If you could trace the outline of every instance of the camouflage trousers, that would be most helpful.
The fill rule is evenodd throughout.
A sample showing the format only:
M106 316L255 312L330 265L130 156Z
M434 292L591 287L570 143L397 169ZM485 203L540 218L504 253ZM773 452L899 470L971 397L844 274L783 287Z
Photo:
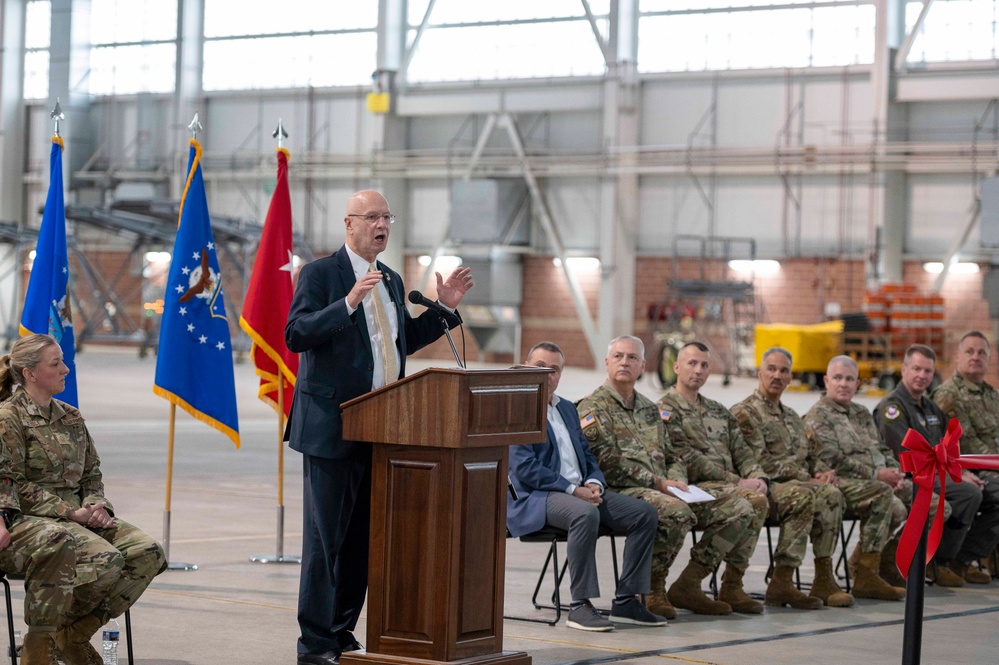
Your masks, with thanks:
M806 550L808 537L811 537L813 553L816 558L831 557L835 547L841 526L845 502L843 495L835 485L793 480L770 485L771 515L780 525L780 533L774 557L774 564L795 567L801 566Z
M838 478L838 487L845 500L846 509L860 518L861 525L860 540L861 551L866 553L883 551L890 537L893 518L893 504L896 499L890 486L878 480L869 480L850 478Z
M41 518L26 516L18 519L10 529L11 543L0 552L0 571L25 578L25 622L30 627L62 627L92 611L102 600L119 576L120 563L97 568L89 560L88 552L82 551L72 532L66 528L67 523Z
M167 561L162 547L153 539L136 527L115 517L113 527L105 529L91 529L75 523L63 523L76 539L78 550L78 582L82 576L99 576L102 569L115 566L121 570L119 575L92 611L104 623L111 618L119 616L135 602L156 575L166 569Z
M736 494L727 494L709 502L687 504L674 496L649 489L632 488L628 493L653 505L659 514L659 524L653 549L652 577L666 576L684 543L687 534L693 527L703 530L703 534L691 551L691 560L713 570L737 544L741 544L746 538L756 513L751 505Z
M754 510L754 517L746 531L743 539L734 546L723 559L727 565L744 572L748 569L750 561L755 551L762 529L770 510L767 495L747 488L716 481L700 482L697 486L715 496L720 496L730 494L738 496L748 502Z

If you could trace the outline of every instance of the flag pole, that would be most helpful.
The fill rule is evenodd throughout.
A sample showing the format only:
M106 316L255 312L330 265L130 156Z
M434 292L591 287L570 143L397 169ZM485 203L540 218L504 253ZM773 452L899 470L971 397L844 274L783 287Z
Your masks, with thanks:
M285 426L284 405L285 384L283 374L279 370L278 377L278 434L277 438L278 448L277 515L277 538L275 555L255 555L250 557L250 561L261 563L301 563L301 557L284 555L284 519L285 509L283 501L284 487L283 479L284 475L284 430Z
M250 557L250 562L267 563L301 563L301 557L284 555L284 523L285 509L283 501L284 487L284 445L285 411L284 404L285 390L285 383L283 373L279 365L277 374L278 382L277 388L278 396L278 431L277 442L278 446L277 511L277 532L276 555L254 555ZM283 140L288 137L281 118L279 118L277 127L272 135L277 141L279 149L283 147Z
M175 436L176 404L171 400L168 430L168 451L166 485L166 494L163 527L163 543L165 555L168 562L167 570L180 570L184 571L197 570L197 564L182 562L175 562L170 559L170 534L171 512L172 486L173 467ZM198 114L196 113L188 128L195 140L198 132L202 127L198 120Z
M168 443L167 464L165 505L163 527L163 545L166 558L168 562L167 570L197 570L198 565L189 563L175 562L170 559L170 528L173 468L175 433L176 405L171 401L168 428Z

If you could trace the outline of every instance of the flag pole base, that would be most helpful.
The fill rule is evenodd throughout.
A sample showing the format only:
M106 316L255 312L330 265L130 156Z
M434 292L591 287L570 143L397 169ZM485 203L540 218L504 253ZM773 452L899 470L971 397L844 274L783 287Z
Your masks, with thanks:
M276 554L270 555L252 555L249 560L253 562L268 564L271 563L282 563L301 564L301 558L297 556L288 556L284 555L283 541L284 527L284 506L280 504L277 508L277 541Z
M253 555L248 559L252 562L267 564L279 563L300 564L301 562L301 557L286 555L278 555Z
M167 570L174 570L189 571L198 569L198 565L190 563L170 561L170 527L171 515L170 510L165 510L163 521L163 544L165 555L168 561Z
M174 562L172 561L168 563L167 570L191 571L199 569L197 564L182 562Z

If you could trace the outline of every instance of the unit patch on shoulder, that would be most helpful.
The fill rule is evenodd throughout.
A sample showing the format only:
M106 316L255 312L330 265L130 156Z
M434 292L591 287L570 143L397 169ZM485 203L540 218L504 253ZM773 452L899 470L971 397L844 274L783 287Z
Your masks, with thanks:
M660 413L661 418L664 422L668 422L670 419L671 415L671 411L665 410L661 410Z
M897 405L891 404L886 407L884 413L886 420L894 420L898 418L901 414L900 410Z

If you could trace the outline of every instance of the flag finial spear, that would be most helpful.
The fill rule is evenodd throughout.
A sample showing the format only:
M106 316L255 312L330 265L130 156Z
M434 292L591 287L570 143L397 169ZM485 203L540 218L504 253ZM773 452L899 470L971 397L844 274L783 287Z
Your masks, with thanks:
M60 135L60 121L65 119L65 115L61 107L58 96L55 105L50 114L50 118L54 121L54 136L59 137Z
M277 139L279 149L283 147L284 139L288 138L288 134L284 127L283 123L282 118L279 117L278 123L276 128L272 134L272 137Z
M188 125L188 129L191 133L193 139L197 140L197 135L203 128L199 121L199 116L197 112L194 115L192 122Z

